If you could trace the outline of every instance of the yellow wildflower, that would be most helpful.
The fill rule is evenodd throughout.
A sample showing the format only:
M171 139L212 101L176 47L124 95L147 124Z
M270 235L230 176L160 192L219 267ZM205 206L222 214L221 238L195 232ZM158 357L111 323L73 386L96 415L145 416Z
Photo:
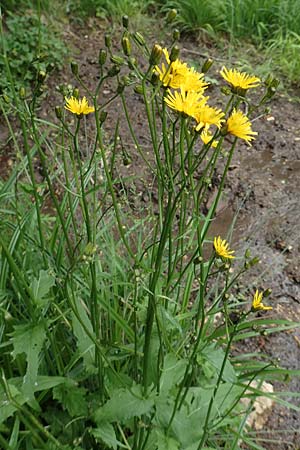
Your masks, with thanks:
M203 130L200 136L201 139L205 145L210 143L210 146L214 148L216 148L218 144L219 141L215 140L212 141L213 137L213 135L207 130Z
M217 255L222 258L227 259L232 259L235 257L231 254L235 252L227 247L230 245L225 241L227 240L222 240L220 236L214 238L214 248Z
M252 309L253 311L264 310L271 310L274 309L270 306L266 306L262 303L263 293L262 291L260 294L258 290L256 290L256 291L253 298L252 305Z
M234 109L231 115L227 121L227 131L231 134L240 138L246 141L250 145L250 141L256 138L253 137L259 133L252 131L251 127L251 123L245 114L241 111L237 111Z
M260 84L260 80L258 77L249 75L245 72L239 72L238 70L234 69L229 69L229 70L225 67L224 66L220 72L222 76L232 87L245 90L256 87Z
M166 48L163 51L167 65L164 63L162 63L161 68L156 65L154 69L159 75L160 80L165 87L170 87L174 89L182 88L186 91L196 91L202 94L209 84L203 79L204 75L202 73L198 73L194 68L189 68L187 64L182 62L181 60L177 59L171 63L169 54Z
M202 98L202 94L192 91L186 91L181 87L180 92L176 91L173 94L170 90L165 98L165 101L169 107L179 112L181 112L191 117L195 117L200 103L206 101L206 98Z
M84 114L85 115L94 112L94 107L88 105L88 101L87 101L86 97L84 97L80 100L79 100L73 96L69 98L65 97L65 99L66 103L65 108L74 114L80 115Z
M210 125L214 125L218 127L220 130L222 122L224 122L224 113L219 109L211 107L204 102L198 107L198 109L195 118L198 124L196 127L197 132L198 131L205 127L205 129L208 129Z
M180 87L183 82L185 77L188 70L187 64L182 62L178 59L171 63L169 56L168 50L165 48L163 51L166 60L167 66L163 62L160 69L160 66L155 66L154 70L158 72L160 80L165 87L170 87L176 89Z

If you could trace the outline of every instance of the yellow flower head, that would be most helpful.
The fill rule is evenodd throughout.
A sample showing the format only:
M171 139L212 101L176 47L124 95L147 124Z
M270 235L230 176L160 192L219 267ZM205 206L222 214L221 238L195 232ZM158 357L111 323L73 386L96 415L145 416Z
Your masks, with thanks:
M170 87L174 89L182 88L186 91L193 91L201 93L207 88L208 84L204 79L204 75L202 73L198 73L194 68L189 68L187 64L178 59L171 63L168 51L166 48L163 51L167 65L164 63L162 63L161 68L159 66L155 66L154 70L158 72L160 80L165 87Z
M165 101L170 108L187 115L191 117L195 117L195 115L199 107L199 102L206 100L202 96L202 94L192 91L186 91L181 87L180 92L176 91L173 94L170 90L165 98Z
M194 91L203 94L205 90L208 86L208 84L204 79L204 74L202 73L197 72L193 67L190 67L186 72L183 80L180 87L181 87L186 91Z
M162 62L161 69L159 66L155 66L154 70L158 72L160 80L165 87L170 87L176 89L180 87L183 82L185 77L188 70L187 64L182 62L178 59L171 63L169 56L168 50L165 48L163 51L167 65Z
M223 116L224 118L224 113L219 109L211 107L204 102L198 107L198 109L195 118L198 124L196 127L197 132L198 131L204 127L205 127L206 131L208 129L210 125L214 125L218 127L220 130L222 123L222 122L224 122Z
M217 255L222 258L227 259L232 259L235 257L231 254L235 252L227 247L230 245L225 241L227 240L222 240L220 236L214 238L214 248Z
M210 146L214 148L216 148L218 144L219 141L215 140L212 141L213 137L213 136L209 131L204 129L201 134L200 137L203 142L205 145L210 143Z
M225 80L234 88L236 88L246 90L250 88L254 88L258 86L260 84L260 80L258 77L252 76L248 74L245 72L239 72L238 70L234 69L229 69L229 70L225 67L224 66L220 72L220 73Z
M252 310L254 311L263 310L263 311L267 310L271 310L274 309L270 306L266 306L262 303L263 293L262 291L260 294L258 290L256 290L256 291L253 298L252 305Z
M72 96L69 98L65 97L65 99L66 103L65 108L74 114L80 115L84 114L85 115L94 112L94 107L88 105L88 101L87 101L86 97L84 97L80 100L76 99L76 98Z
M237 111L234 109L231 115L227 121L227 131L231 134L244 140L250 145L251 140L255 139L254 137L259 133L252 131L251 127L251 123L245 114L241 111Z

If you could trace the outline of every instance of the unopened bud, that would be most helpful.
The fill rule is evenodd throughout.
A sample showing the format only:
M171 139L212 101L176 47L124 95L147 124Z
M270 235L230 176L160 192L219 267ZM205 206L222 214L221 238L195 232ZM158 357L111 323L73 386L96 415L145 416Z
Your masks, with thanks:
M201 70L202 74L203 73L209 72L208 71L211 67L212 66L214 61L210 58L207 58L205 62L203 64Z
M180 38L180 31L178 29L174 29L173 34L173 39L174 41L178 41Z
M111 46L111 42L112 44L111 39L111 35L109 34L105 34L105 39L104 37L105 41L105 46L108 48L112 47Z
M146 45L145 44L145 40L142 34L138 32L135 32L133 35L133 37L137 44L141 45L142 46Z
M132 70L134 70L136 66L137 62L136 58L132 57L131 56L128 60L128 67Z
M272 289L269 288L267 289L263 292L263 297L265 298L270 296L272 292Z
M124 53L126 56L130 56L131 52L131 44L129 39L127 38L129 37L123 37L122 40L122 46Z
M152 85L156 86L158 83L160 79L159 73L156 71L155 70L152 74L151 79L150 81Z
M221 92L225 95L227 95L227 96L231 94L231 90L230 88L226 86L222 86L221 88Z
M143 93L143 89L142 85L136 85L134 88L134 92L140 95L144 94Z
M249 248L247 249L246 250L244 256L247 260L248 259L251 257L251 252Z
M76 76L78 76L79 71L77 62L73 61L71 63L71 69L72 73Z
M55 108L55 112L56 116L60 121L62 117L62 108L60 106L56 106Z
M99 65L102 66L105 64L107 57L107 50L105 49L100 49L99 53L98 62L99 60Z
M124 28L128 29L129 21L129 17L127 15L123 15L122 20L122 24Z
M5 94L4 93L3 98L6 104L10 104L10 97L8 95Z
M26 95L26 91L24 87L20 87L19 91L19 95L22 100L25 99Z
M38 81L39 83L43 83L44 79L45 81L46 76L46 72L44 70L40 70L38 73Z
M124 84L120 82L117 87L117 90L116 90L118 94L124 93L123 92L125 88L125 85Z
M46 71L48 74L52 72L54 70L55 66L56 65L52 62L48 64L47 63Z
M107 74L108 74L109 77L113 77L117 75L120 71L120 67L119 65L115 65L113 66L109 69Z
M177 10L175 9L170 9L168 13L166 19L167 23L170 23L175 20L175 19L177 15Z
M74 98L79 99L79 90L78 88L74 88L73 91L72 95Z
M173 62L177 60L178 59L179 53L180 51L178 46L174 45L171 50L170 55L170 61Z
M260 261L259 257L257 256L255 257L249 261L249 263L250 267L251 267L259 263Z
M195 266L196 265L201 264L203 260L203 257L199 256L195 258L194 258L193 262Z
M123 84L125 85L123 86L129 86L131 84L131 80L129 76L128 75L124 75L121 79Z
M115 64L120 66L124 64L125 61L124 58L116 55L112 55L110 58L111 62L113 62Z
M99 117L99 119L101 124L104 123L107 117L108 113L105 111L101 111Z
M162 56L163 51L161 46L157 44L155 44L152 49L149 60L150 65L154 66L159 64L160 61Z

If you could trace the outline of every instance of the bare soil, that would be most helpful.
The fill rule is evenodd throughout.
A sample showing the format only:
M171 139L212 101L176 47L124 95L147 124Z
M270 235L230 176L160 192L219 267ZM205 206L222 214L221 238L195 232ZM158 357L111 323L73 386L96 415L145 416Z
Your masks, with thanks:
M300 211L300 136L299 91L294 90L287 95L279 94L272 100L270 114L254 122L253 127L260 134L251 147L239 143L232 162L221 206L218 210L216 220L210 233L225 236L231 231L231 224L235 223L232 238L238 254L242 255L246 248L250 248L253 255L260 255L261 263L244 281L247 287L263 289L272 288L270 302L274 309L266 314L279 318L288 318L300 324L300 229L299 225ZM91 87L95 86L99 76L98 59L99 49L104 46L104 32L109 31L110 24L92 20L89 25L81 28L67 26L64 33L66 42L71 48L71 56L79 62L80 72L85 74L85 81ZM277 405L268 413L263 432L257 432L257 439L263 439L262 445L269 450L295 450L300 448L300 415L295 411ZM300 332L297 328L289 331L262 337L259 342L245 341L243 345L269 355L275 360L279 358L281 366L300 370ZM128 129L124 125L121 129L121 145L125 146L131 160L130 165L119 169L130 174L141 174L132 193L128 185L128 194L131 198L133 210L137 203L147 202L152 181L148 174L146 166L137 153L132 142ZM50 95L49 94L40 113L42 117L53 116L54 106L63 100L55 93L55 87L61 83L75 83L67 64L65 71L51 76L48 82ZM130 115L134 120L137 136L151 159L151 150L148 137L145 133L143 119L143 105L141 99L136 95L129 102ZM5 176L15 156L7 151L7 145L2 145L0 151L0 176ZM284 383L276 382L273 389L300 392L300 379L295 377L292 381ZM119 100L110 107L109 119L113 131L117 115L122 110ZM189 56L189 49L195 49L195 42L183 41L183 57L187 60ZM116 86L112 82L105 84L103 96L109 98ZM6 143L7 132L2 122L1 127L2 142ZM218 66L208 75L219 80ZM300 406L299 400L288 396L284 399ZM208 95L214 96L219 87L213 85ZM154 42L157 33L154 28L150 37ZM155 197L155 189L150 193ZM207 46L204 53L209 53ZM215 195L212 188L211 196Z

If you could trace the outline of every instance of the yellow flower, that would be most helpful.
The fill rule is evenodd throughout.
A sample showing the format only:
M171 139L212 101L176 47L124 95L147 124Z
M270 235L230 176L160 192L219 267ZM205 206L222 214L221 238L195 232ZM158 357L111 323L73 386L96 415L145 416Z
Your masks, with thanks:
M194 68L189 68L187 64L178 59L171 63L168 51L166 48L163 51L167 65L162 62L161 69L159 66L155 66L154 70L158 72L160 80L165 87L170 87L174 89L182 88L186 91L195 91L201 93L207 88L208 84L203 78L204 74L196 72Z
M262 303L263 293L264 292L259 293L259 292L257 289L253 298L252 305L252 309L253 311L264 310L271 310L274 309L270 306L266 306Z
M200 136L201 139L205 145L210 143L210 146L214 148L216 148L218 144L219 141L215 140L212 141L213 137L213 136L209 131L205 130L203 130Z
M214 125L218 127L220 130L222 122L224 122L224 113L219 109L211 107L204 102L198 107L198 109L195 118L198 124L196 127L197 132L198 131L204 127L208 129L210 125Z
M195 113L196 114L199 107L199 103L202 101L206 101L206 99L202 97L202 94L192 91L185 91L181 87L180 92L176 91L173 94L170 90L165 98L165 101L169 107L179 112L181 112L191 117L195 117Z
M66 103L65 108L74 114L80 115L84 114L85 115L94 112L94 107L88 105L88 102L85 96L81 99L83 100L79 100L72 96L69 98L65 97L65 99Z
M220 72L220 73L225 80L232 85L232 87L241 89L246 90L250 88L254 88L258 86L260 84L260 80L258 77L252 76L248 74L245 72L239 72L238 70L234 69L229 69L229 70L225 67L224 66Z
M238 137L245 140L249 145L251 140L256 139L253 137L259 133L252 131L251 127L251 123L245 114L241 111L237 111L234 109L231 115L227 121L227 132Z
M227 240L222 240L220 236L214 238L214 247L215 251L219 257L227 259L232 259L235 257L231 254L235 252L227 247L230 245L225 241Z
M184 78L180 86L181 87L186 91L195 91L199 93L203 94L205 90L208 86L208 84L204 79L204 75L205 74L197 72L192 66L192 68L188 68L188 69L185 74Z
M158 72L160 80L165 87L170 87L176 89L180 87L183 82L185 77L188 70L187 64L182 62L178 59L171 63L169 56L168 50L165 48L163 51L166 60L167 66L163 62L160 69L160 66L155 66L154 70Z

